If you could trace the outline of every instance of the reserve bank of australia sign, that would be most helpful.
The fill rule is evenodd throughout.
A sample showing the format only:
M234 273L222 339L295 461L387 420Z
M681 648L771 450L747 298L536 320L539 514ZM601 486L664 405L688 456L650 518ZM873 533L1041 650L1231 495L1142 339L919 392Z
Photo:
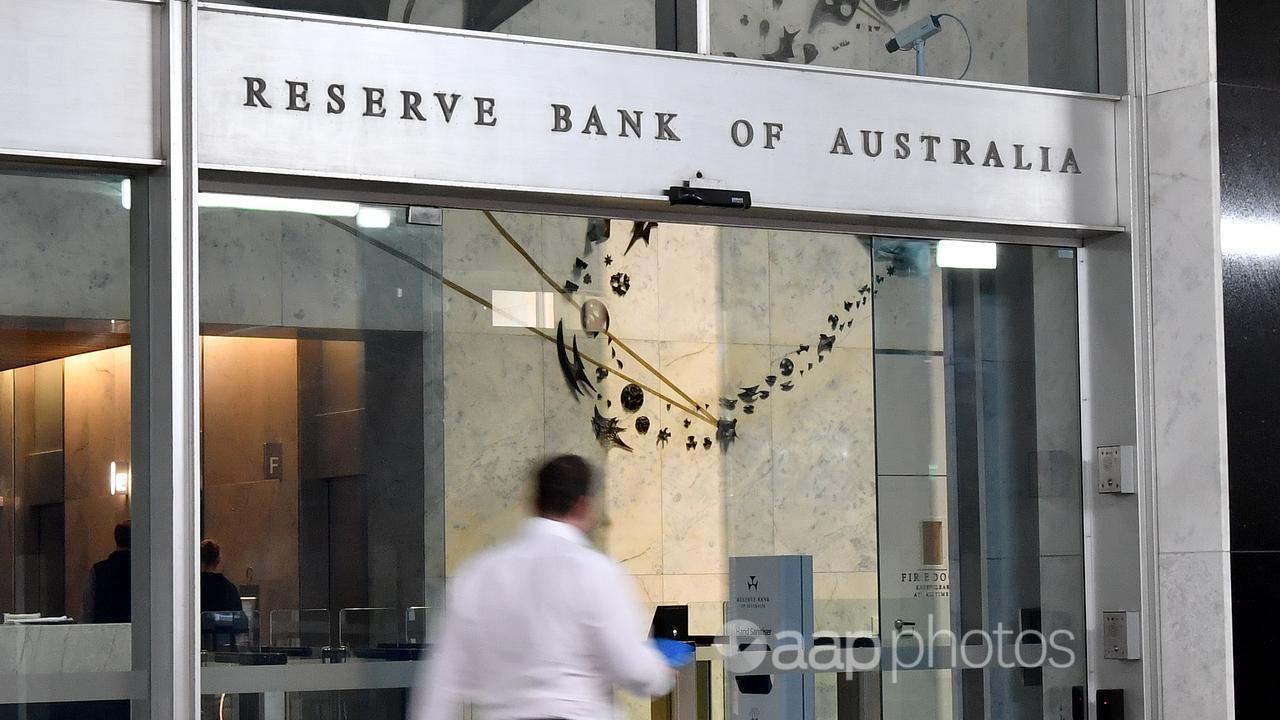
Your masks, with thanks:
M202 11L199 61L200 157L205 166L573 195L658 200L667 187L685 182L751 191L755 208L905 218L929 218L1001 224L1106 228L1118 225L1115 130L1118 105L1114 100L1012 88L970 87L896 77L580 46L417 28L369 27L337 20L304 20L222 9Z

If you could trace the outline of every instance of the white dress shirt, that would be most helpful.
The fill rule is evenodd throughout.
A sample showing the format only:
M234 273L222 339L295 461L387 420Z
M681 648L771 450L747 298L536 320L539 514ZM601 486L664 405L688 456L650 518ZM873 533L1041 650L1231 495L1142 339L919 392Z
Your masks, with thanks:
M603 720L614 717L613 692L614 685L640 695L658 696L670 691L675 677L658 651L649 642L630 577L611 559L592 548L585 534L568 524L541 518L527 519L517 537L468 561L450 581L442 622L438 620L428 662L410 704L412 720L459 720L462 702L473 703L476 720L529 720L537 718L560 718L564 720Z

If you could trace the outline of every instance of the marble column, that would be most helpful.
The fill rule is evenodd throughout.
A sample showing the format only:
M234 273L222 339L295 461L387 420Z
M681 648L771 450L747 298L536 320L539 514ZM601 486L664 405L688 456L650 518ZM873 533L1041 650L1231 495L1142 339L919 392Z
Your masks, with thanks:
M1147 632L1157 634L1160 697L1149 705L1149 715L1172 719L1235 716L1231 633L1225 396L1223 354L1222 276L1219 234L1217 95L1213 5L1199 0L1154 0L1139 4L1145 23L1145 65L1138 64L1135 86L1145 107L1149 197L1149 230L1145 250L1149 303L1149 423L1155 439L1149 460L1154 484L1156 536L1155 600L1159 618L1149 618Z

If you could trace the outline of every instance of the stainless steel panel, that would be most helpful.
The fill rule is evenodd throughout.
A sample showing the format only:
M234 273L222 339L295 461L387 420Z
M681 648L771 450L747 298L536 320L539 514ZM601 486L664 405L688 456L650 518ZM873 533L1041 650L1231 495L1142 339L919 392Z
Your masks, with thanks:
M153 130L152 39L160 7L154 4L113 0L6 0L0 4L0 154L22 154L31 150L42 156L113 158L123 162L147 162L158 158Z
M681 183L749 190L756 208L1038 225L1117 226L1115 98L1054 92L705 57L692 57L414 27L292 17L210 6L202 11L199 64L200 149L202 166L518 191L568 193L662 202L665 188ZM641 132L623 137L620 111L640 111ZM884 133L878 157L863 152L863 131ZM555 104L570 108L571 130L557 133ZM658 113L669 113L673 139L659 139ZM905 133L910 157L895 158L897 133ZM925 160L926 135L939 137L933 161ZM956 140L968 141L971 166L956 154ZM1062 172L1068 147L1082 172ZM1041 172L1041 146L1050 148L1049 172ZM992 142L1001 163L982 164ZM1017 145L1023 146L1025 169L1014 169ZM834 146L842 127L851 153ZM768 144L768 123L776 123L778 139ZM593 106L599 114L599 127L590 121ZM448 120L439 103L455 108Z

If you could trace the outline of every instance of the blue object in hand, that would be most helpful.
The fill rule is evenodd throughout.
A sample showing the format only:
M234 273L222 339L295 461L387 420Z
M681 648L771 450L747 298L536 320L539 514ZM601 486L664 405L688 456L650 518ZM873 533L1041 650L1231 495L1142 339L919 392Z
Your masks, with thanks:
M680 668L693 661L695 650L691 644L685 642L664 638L657 638L652 641L657 649L663 656L669 666L673 668Z

